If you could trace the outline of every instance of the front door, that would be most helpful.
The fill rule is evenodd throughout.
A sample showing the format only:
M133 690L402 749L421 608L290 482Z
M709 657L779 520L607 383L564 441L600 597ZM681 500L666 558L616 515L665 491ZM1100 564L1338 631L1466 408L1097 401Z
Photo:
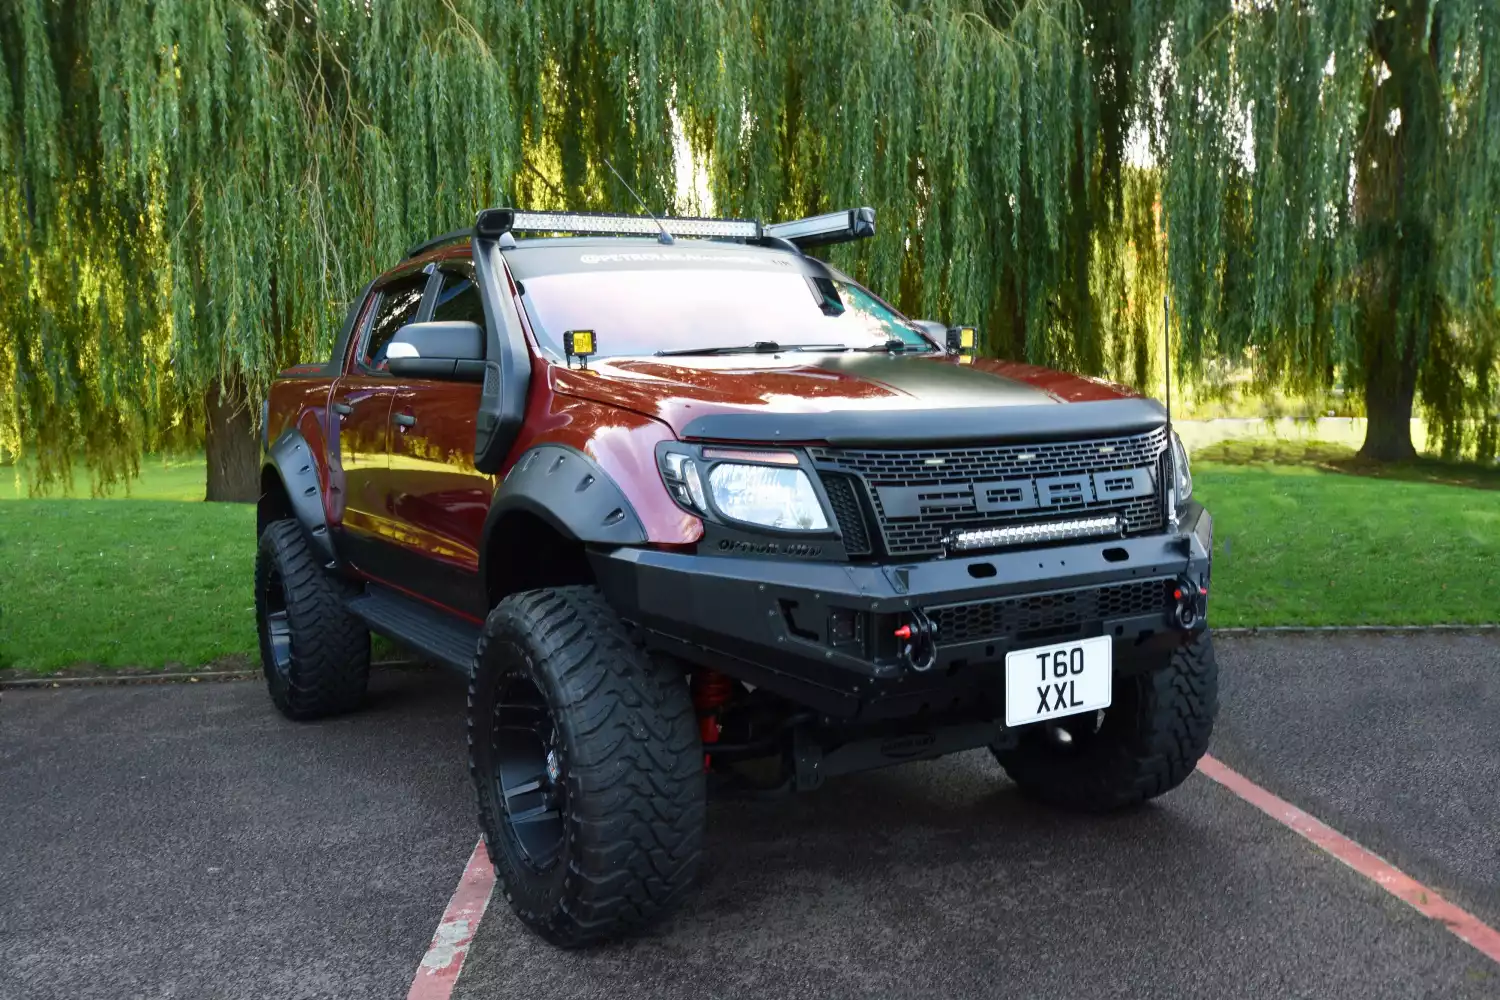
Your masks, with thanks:
M473 467L475 424L481 390L478 383L429 380L404 380L396 387L390 417L392 427L389 473L392 513L400 528L390 538L398 550L396 557L405 585L467 615L482 618L487 611L485 589L478 575L479 545L496 481ZM482 304L471 274L456 269L442 272L429 319L436 321L471 321L484 325Z
M378 298L356 341L353 358L344 375L335 382L330 400L329 455L332 502L338 525L339 553L362 573L384 579L390 576L390 538L398 526L391 513L390 451L392 406L398 384L385 369L385 347L399 327L416 319L428 279L427 274L415 274L390 281L375 293Z

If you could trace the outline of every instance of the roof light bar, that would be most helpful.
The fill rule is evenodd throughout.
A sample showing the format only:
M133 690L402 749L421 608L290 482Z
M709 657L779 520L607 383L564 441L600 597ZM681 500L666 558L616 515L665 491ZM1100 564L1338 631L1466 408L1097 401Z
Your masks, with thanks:
M660 231L656 221L644 216L573 212L539 212L509 209L488 209L479 213L476 228L481 236L496 237L505 232L563 233L633 235L657 235ZM752 239L761 237L761 227L756 220L685 217L661 217L661 224L673 235Z
M1121 526L1118 514L1057 522L961 531L956 532L947 540L949 548L958 551L965 551L1022 544L1032 544L1071 538L1093 537L1120 534Z
M868 207L860 207L784 222L769 224L764 227L764 235L787 240L800 248L807 248L841 243L875 236L875 209Z

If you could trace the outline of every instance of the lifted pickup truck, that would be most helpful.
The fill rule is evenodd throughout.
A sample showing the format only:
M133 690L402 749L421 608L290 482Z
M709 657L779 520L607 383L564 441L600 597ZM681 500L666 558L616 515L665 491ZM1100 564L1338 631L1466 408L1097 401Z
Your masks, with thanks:
M372 631L392 638L469 677L469 753L482 831L504 895L524 922L554 943L573 947L613 937L662 914L689 889L700 855L710 784L810 790L836 775L986 747L1024 793L1061 806L1098 812L1137 804L1181 784L1206 749L1216 709L1217 669L1206 624L1212 519L1193 498L1187 457L1161 406L1117 384L973 356L973 329L910 320L807 249L873 233L869 208L774 224L728 219L662 219L489 209L470 230L433 239L370 283L350 310L330 360L281 372L267 399L255 588L262 661L274 704L299 720L356 709L366 689Z

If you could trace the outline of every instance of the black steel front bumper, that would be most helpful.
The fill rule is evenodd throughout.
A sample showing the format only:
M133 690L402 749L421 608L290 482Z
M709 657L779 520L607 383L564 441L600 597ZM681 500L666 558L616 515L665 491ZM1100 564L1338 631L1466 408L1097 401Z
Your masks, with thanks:
M623 618L640 628L649 647L731 675L837 718L882 718L958 711L977 697L993 699L1002 688L1004 655L1013 650L1103 634L1115 638L1115 671L1124 673L1150 666L1205 626L1202 618L1187 628L1172 613L1184 590L1206 605L1211 555L1212 518L1199 504L1189 503L1180 510L1179 530L1165 534L902 564L876 565L691 554L625 547L592 555L595 574L609 602ZM895 633L926 618L935 627L933 663L919 671Z

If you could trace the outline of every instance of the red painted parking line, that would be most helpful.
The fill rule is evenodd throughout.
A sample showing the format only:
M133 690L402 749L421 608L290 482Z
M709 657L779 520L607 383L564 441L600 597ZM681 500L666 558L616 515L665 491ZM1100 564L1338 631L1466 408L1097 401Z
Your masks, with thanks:
M1206 755L1199 763L1199 771L1278 821L1424 915L1444 924L1450 932L1496 962L1500 964L1500 933L1379 857L1302 810L1273 794L1214 758Z
M408 994L408 1000L448 1000L463 966L472 940L487 907L494 885L494 874L482 838L472 852L459 883L438 926Z

